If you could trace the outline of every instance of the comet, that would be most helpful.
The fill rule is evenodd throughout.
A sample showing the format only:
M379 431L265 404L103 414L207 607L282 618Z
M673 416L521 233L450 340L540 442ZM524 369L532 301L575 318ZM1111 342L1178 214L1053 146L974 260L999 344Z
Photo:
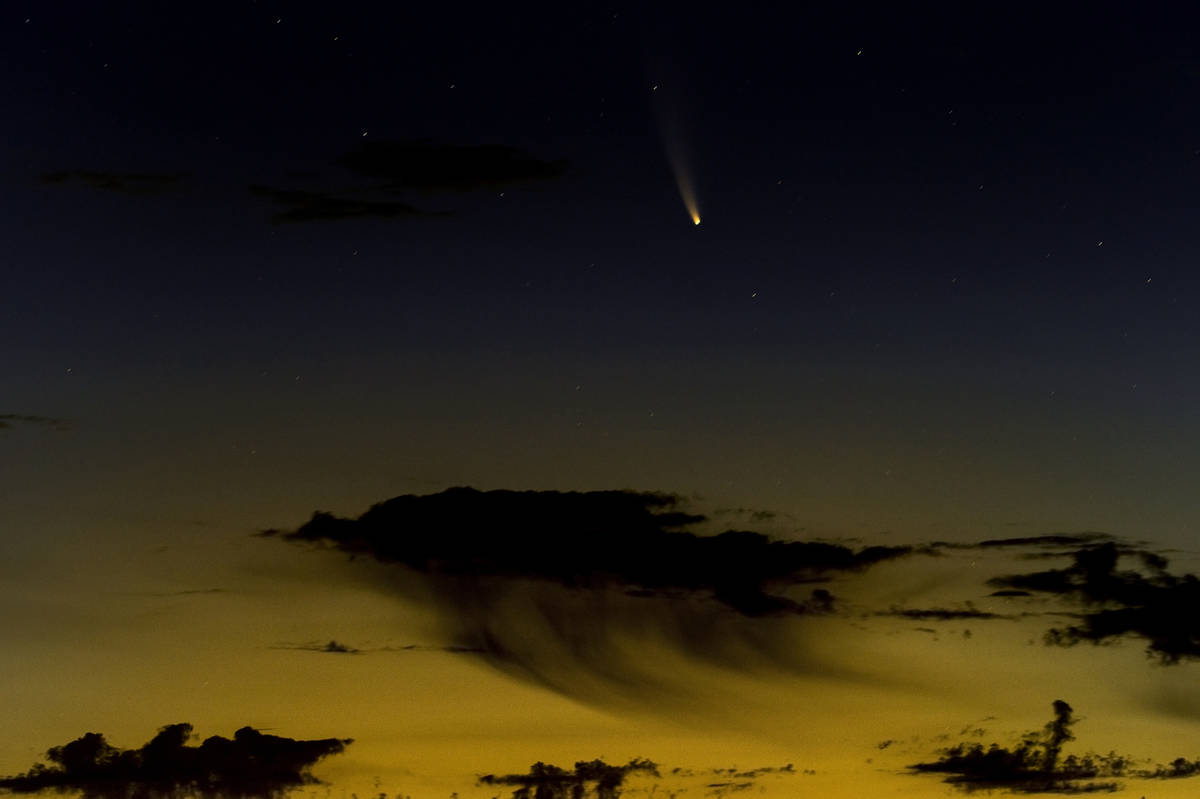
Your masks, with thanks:
M661 129L663 133L664 147L685 209L693 224L697 227L701 222L700 209L685 150L675 125L661 124ZM661 123L665 115L660 115Z
M672 102L672 84L665 81L652 87L652 102L665 152L686 212L695 227L701 224L701 213L690 166L691 159L682 134L678 102Z

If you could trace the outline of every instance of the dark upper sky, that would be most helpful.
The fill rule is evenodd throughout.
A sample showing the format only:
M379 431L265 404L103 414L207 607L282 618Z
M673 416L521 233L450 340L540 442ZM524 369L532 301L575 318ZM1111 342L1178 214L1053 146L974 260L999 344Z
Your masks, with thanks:
M1177 472L1194 427L1179 428L1196 391L1194 188L1200 163L1194 17L1182 10L1130 11L1128 5L891 7L797 4L786 8L713 6L327 4L246 2L209 4L63 3L8 10L3 34L5 335L15 413L79 417L81 402L152 412L220 398L273 410L248 425L315 413L289 399L302 379L337 394L322 412L368 418L395 396L466 431L542 425L517 436L535 443L589 425L608 434L673 423L672 440L758 437L805 447L825 433L858 453L888 442L906 463L957 447L1018 473L1021 458L1126 459L1131 450L1159 448L1147 481ZM690 225L672 164L689 173L704 224ZM692 490L668 474L646 488ZM961 452L946 474L971 470Z

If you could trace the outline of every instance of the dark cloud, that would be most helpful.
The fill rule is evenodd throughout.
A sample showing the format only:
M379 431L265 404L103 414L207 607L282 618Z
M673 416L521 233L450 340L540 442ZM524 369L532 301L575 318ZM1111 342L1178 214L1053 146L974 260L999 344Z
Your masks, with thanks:
M289 643L274 645L273 649L280 649L335 654L360 654L372 652L442 652L454 654L477 654L485 651L479 648L454 645L430 645L412 644L400 646L386 646L362 648L356 647L333 640L322 642Z
M994 548L1025 547L1052 547L1057 548L1087 545L1112 540L1112 536L1104 533L1094 532L1083 532L1068 534L1056 534L984 540L970 546L983 549Z
M979 610L969 603L965 607L957 609L945 608L908 609L894 607L887 611L879 612L875 615L898 617L914 620L928 620L941 621L971 619L989 620L994 619L1011 619L1011 616Z
M908 766L915 773L946 774L944 781L965 791L1001 789L1017 793L1073 794L1116 790L1121 786L1110 778L1125 776L1128 770L1128 760L1115 754L1062 757L1062 745L1075 739L1071 728L1075 722L1071 706L1060 699L1053 702L1054 718L1039 732L1028 733L1011 749L993 743L989 746L961 743L943 750L939 759Z
M1169 764L1157 766L1157 767L1139 772L1138 776L1147 779L1172 779L1193 777L1200 774L1200 759L1190 761L1184 758L1177 758Z
M771 767L761 767L750 769L739 769L735 767L712 769L710 773L717 775L722 775L734 780L754 780L766 775L795 774L794 764L789 763L783 766Z
M24 424L41 427L52 430L61 431L69 428L69 423L65 420L60 418L37 415L25 414L5 413L0 415L0 430L9 429L18 424Z
M948 775L943 780L966 792L999 790L1030 794L1073 794L1116 791L1122 787L1119 779L1177 779L1200 775L1200 760L1191 761L1180 757L1168 764L1134 768L1132 758L1111 751L1107 754L1063 755L1063 746L1075 739L1073 728L1076 722L1072 707L1063 700L1053 702L1054 718L1040 731L1027 733L1011 748L995 743L989 745L961 743L942 750L938 760L908 766L913 774L931 773ZM982 730L974 729L971 734L982 734Z
M490 774L479 777L478 784L493 786L515 786L511 799L584 799L589 796L598 799L617 799L626 778L632 774L641 773L657 777L659 773L656 764L646 759L634 759L624 765L614 766L598 760L576 762L572 771L540 762L535 763L526 774L495 775Z
M498 189L557 178L565 173L567 162L541 160L516 148L498 145L457 145L428 141L373 140L361 142L335 161L335 165L349 171L361 181L355 185L334 189L312 185L292 188L251 185L251 193L269 200L282 208L270 218L277 223L298 223L366 218L393 219L407 217L448 216L446 212L425 210L412 203L410 195L443 192L465 193L483 189Z
M318 512L296 531L263 531L289 540L323 543L352 554L367 554L383 562L402 564L422 573L465 578L488 577L553 581L571 589L583 589L617 585L638 589L638 596L671 596L678 592L703 593L742 615L752 617L830 609L833 597L822 588L811 592L808 600L798 601L774 592L774 588L814 581L837 571L852 571L911 552L907 547L870 547L857 551L830 543L779 541L755 532L730 530L714 536L701 536L681 529L704 518L674 510L676 499L667 495L621 491L578 492L492 491L456 488L432 495L404 495L376 505L355 520Z
M993 578L989 583L997 588L1061 597L1081 604L1085 609L1079 616L1081 623L1047 631L1045 641L1051 645L1069 646L1082 642L1098 644L1133 636L1147 640L1147 653L1163 664L1178 664L1181 660L1200 658L1200 582L1194 574L1174 575L1167 572L1168 560L1157 553L1123 547L1111 541L1077 549L1072 555L1073 563L1069 567ZM1143 569L1117 569L1122 558L1135 560Z
M50 185L80 185L99 190L131 195L155 195L164 193L177 186L187 175L180 173L143 173L72 169L41 174L41 182Z
M424 211L406 202L398 200L379 200L366 197L357 192L340 193L327 191L277 188L259 185L250 185L250 193L266 198L283 209L271 215L271 221L278 223L299 223L319 221L334 221L361 218L382 218L389 219L422 216L445 216L441 213Z
M430 141L375 140L361 142L329 162L345 179L333 179L314 170L289 169L276 175L247 179L249 194L269 201L278 208L269 218L279 224L371 219L391 219L449 216L448 212L428 209L414 203L412 195L442 192L464 193L509 188L557 179L566 173L567 163L561 160L544 160L514 147L499 145L467 145ZM160 195L182 185L187 173L122 172L90 169L68 169L42 173L41 182L47 185L76 186L129 195ZM233 186L225 186L226 191L243 190Z
M357 570L410 599L433 604L443 622L450 643L467 651L481 650L490 664L513 675L582 699L627 699L689 694L678 680L654 666L651 651L671 650L694 661L740 668L760 665L791 670L807 665L802 628L780 620L834 612L837 600L828 588L811 586L911 552L905 547L870 547L857 550L831 543L776 540L755 532L731 531L705 537L689 530L705 518L682 510L675 496L629 491L562 492L544 491L488 491L457 488L430 495L404 495L376 505L356 519L318 513L296 530L263 533L296 542L308 542L372 560Z
M381 182L388 189L427 192L464 192L482 189L495 189L528 182L558 178L566 173L566 161L544 161L513 147L498 145L456 145L431 141L370 140L361 142L338 160L339 164L362 177Z
M90 732L69 743L49 749L46 756L52 765L37 764L26 773L0 779L0 788L16 793L80 792L85 799L169 799L200 796L215 797L279 797L294 788L319 782L310 772L311 766L326 756L343 752L350 739L299 740L264 734L247 726L237 730L232 740L218 736L209 737L198 746L187 746L192 730L191 724L181 723L162 727L154 738L138 749L126 750L111 746L101 734Z

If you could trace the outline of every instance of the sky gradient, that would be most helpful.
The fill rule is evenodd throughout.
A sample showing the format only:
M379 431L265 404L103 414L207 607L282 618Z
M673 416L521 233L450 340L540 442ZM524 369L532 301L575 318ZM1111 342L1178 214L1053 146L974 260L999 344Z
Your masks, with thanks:
M1185 766L1200 757L1196 627L1198 395L1196 182L1200 174L1200 70L1194 13L1094 3L1084 11L1030 6L716 8L666 4L415 8L260 2L183 4L59 2L6 10L0 20L0 235L0 353L0 600L3 604L0 775L22 775L49 751L93 731L132 753L168 724L193 724L193 745L249 727L299 746L354 739L289 772L280 784L321 795L508 796L534 765L656 763L620 773L618 792L710 795L947 797L978 786L1046 794L1117 781L1116 796L1192 796ZM968 747L996 743L1006 778L984 784ZM1129 759L1085 778L1062 764L1089 751ZM573 772L554 785L596 787ZM201 757L173 744L173 764Z

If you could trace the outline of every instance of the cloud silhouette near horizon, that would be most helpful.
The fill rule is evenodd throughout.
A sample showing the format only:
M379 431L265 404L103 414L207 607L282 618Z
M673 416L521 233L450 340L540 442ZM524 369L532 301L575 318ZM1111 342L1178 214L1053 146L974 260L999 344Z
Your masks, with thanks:
M909 774L945 774L943 781L965 792L1001 790L1014 793L1033 794L1075 794L1116 791L1123 787L1119 779L1175 779L1200 775L1200 762L1177 758L1169 764L1135 768L1133 758L1111 751L1106 754L1063 755L1064 745L1076 739L1073 729L1077 721L1072 707L1062 699L1052 702L1054 717L1039 731L1026 733L1017 744L1009 748L999 744L961 743L942 749L938 759L909 765Z
M830 614L838 601L825 584L840 575L860 572L878 563L913 554L910 547L867 547L857 550L831 543L776 540L752 531L731 530L712 536L691 531L705 517L681 510L678 498L666 494L629 491L486 491L455 487L436 494L400 496L375 505L355 519L319 512L297 530L263 530L262 535L368 557L384 566L386 588L434 605L454 646L481 651L489 663L509 673L578 697L601 685L627 695L651 684L666 690L668 678L651 667L644 653L656 645L701 661L735 668L759 661L791 669L804 665L807 657L794 629L779 627L781 619Z
M187 746L193 727L185 722L163 726L151 740L138 749L122 749L110 745L102 734L90 732L73 741L47 750L46 758L52 765L37 764L23 774L0 778L0 790L22 793L79 791L85 799L182 799L186 797L210 797L214 799L233 799L243 797L280 797L293 788L320 783L309 769L322 758L343 752L353 739L299 740L262 733L248 726L237 730L232 739L212 735L197 746Z
M1173 575L1166 570L1169 562L1162 554L1121 545L1110 540L1076 549L1071 555L1073 563L1066 568L1000 576L990 580L988 584L999 589L996 596L1029 595L1054 596L1082 605L1081 623L1048 630L1043 638L1048 645L1071 646L1083 642L1098 644L1130 637L1146 640L1146 653L1163 665L1176 665L1185 660L1200 659L1200 581L1195 574ZM1135 569L1118 570L1121 558L1134 558L1146 573Z
M622 785L628 776L639 773L660 777L657 764L647 759L634 759L621 766L610 765L599 759L589 761L579 761L569 770L539 761L531 766L527 773L502 775L488 774L478 778L478 785L492 785L515 786L511 799L584 799L589 796L598 799L618 799Z
M945 774L944 782L967 792L999 789L1017 793L1071 794L1118 790L1118 782L1096 780L1124 776L1128 768L1128 759L1114 754L1062 757L1062 745L1075 739L1072 729L1076 721L1071 707L1066 701L1054 700L1054 718L1039 732L1027 733L1017 745L1010 749L993 744L986 748L981 744L961 743L943 750L938 760L913 764L908 767L912 773L930 773Z

